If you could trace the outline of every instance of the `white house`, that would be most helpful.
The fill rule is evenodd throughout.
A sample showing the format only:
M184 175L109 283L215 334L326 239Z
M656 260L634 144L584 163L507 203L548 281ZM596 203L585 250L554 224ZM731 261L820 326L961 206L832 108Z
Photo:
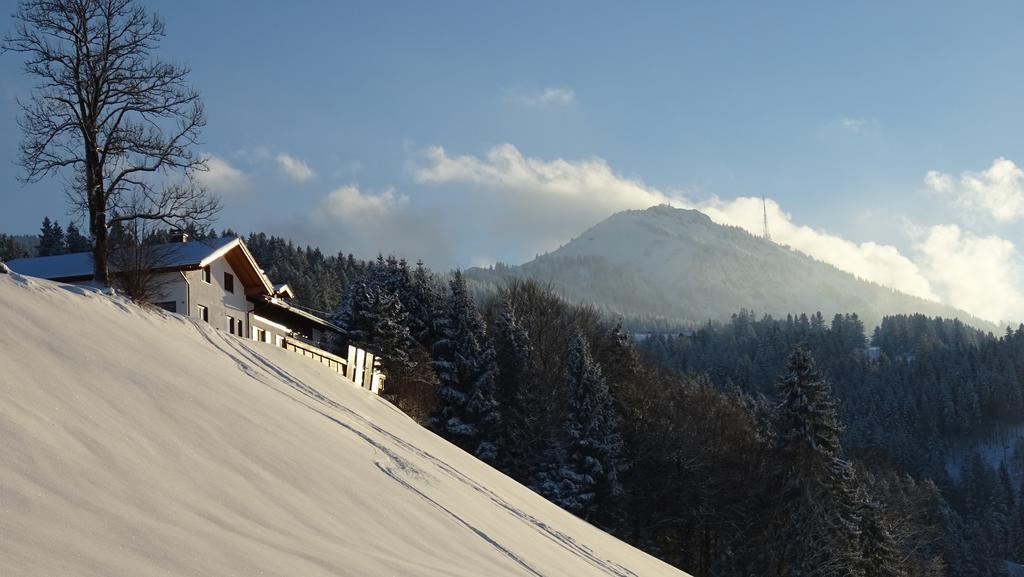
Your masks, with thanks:
M188 240L187 235L180 235L179 241L156 246L153 268L158 273L155 282L161 289L151 303L170 312L193 317L234 335L282 347L316 360L376 393L383 387L383 376L376 369L377 364L372 354L350 346L345 359L323 350L331 339L342 338L343 330L287 301L295 296L287 284L274 285L259 266L241 238L228 237L212 240ZM93 284L92 253L73 253L63 255L11 260L6 265L16 273L71 284ZM115 276L120 272L112 267L111 274Z

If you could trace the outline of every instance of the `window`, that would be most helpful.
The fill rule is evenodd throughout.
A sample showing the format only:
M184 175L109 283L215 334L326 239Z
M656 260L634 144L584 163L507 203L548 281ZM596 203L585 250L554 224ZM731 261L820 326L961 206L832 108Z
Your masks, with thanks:
M232 334L236 334L236 319L228 314L227 319L227 328L228 332Z
M198 317L205 322L209 323L209 316L207 307L202 305L197 305L198 313Z
M260 328L255 328L255 340L259 342L267 342L267 334L265 330Z
M239 319L237 322L237 332L238 336L245 338L244 323L245 325L244 320Z
M202 280L207 283L211 283L211 273L210 266L207 266L202 269Z
M176 301L166 301L164 302L154 303L157 307L165 310L171 313L176 313Z
M234 293L234 278L232 274L225 272L224 275L224 288L227 292Z

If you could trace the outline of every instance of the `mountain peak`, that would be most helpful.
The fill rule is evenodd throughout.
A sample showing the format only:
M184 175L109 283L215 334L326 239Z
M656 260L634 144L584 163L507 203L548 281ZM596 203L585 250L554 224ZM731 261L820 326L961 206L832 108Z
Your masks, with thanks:
M675 224L706 225L715 225L707 214L695 209L678 208L667 204L658 204L645 209L630 210L617 213L608 218L612 219L626 217L632 217L652 221L662 221Z
M857 313L870 328L888 315L917 313L959 319L989 331L995 327L952 307L914 297L863 280L805 254L765 240L740 228L714 223L709 216L697 210L658 205L646 209L624 211L608 217L562 247L521 266L494 271L467 271L472 279L497 285L503 276L535 278L556 286L571 301L592 304L610 313L635 318L660 318L693 323L727 319L741 308L775 316L820 312L829 317L835 314Z

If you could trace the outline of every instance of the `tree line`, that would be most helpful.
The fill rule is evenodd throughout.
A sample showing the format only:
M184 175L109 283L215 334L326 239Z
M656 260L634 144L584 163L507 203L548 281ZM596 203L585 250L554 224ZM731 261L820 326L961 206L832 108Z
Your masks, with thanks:
M1009 448L1010 458L981 454L985 446L1013 444L1013 437L1004 438L1003 432L1020 424L1024 401L1024 383L1018 375L1018 367L1024 368L1024 326L997 336L974 329L959 321L915 315L889 316L867 336L864 325L856 315L837 315L827 322L820 314L789 316L782 320L741 310L727 323L707 325L684 333L650 336L639 345L644 355L661 367L678 373L705 374L721 385L753 396L771 398L773 377L784 367L789 348L802 343L817 358L833 384L843 426L842 441L850 456L874 471L887 471L929 484L944 503L942 557L951 575L999 575L1007 573L1005 561L1024 561L1024 460L1024 442Z
M66 231L56 220L52 221L48 217L44 217L36 242L28 243L26 238L0 233L0 263L21 258L28 258L36 256L53 256L71 253L88 252L92 250L92 242L90 238L82 233L74 222L69 222Z

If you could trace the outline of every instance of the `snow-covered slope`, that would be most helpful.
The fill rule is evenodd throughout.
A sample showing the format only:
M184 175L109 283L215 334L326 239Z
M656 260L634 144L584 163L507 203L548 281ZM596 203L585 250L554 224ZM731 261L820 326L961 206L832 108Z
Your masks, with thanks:
M122 300L72 287L0 273L0 575L149 576L175 575L244 576L489 576L682 575L678 571L576 519L413 423L396 409L309 360L269 345L245 341L176 315L142 310Z
M883 316L899 313L922 313L932 316L956 317L989 331L999 329L959 310L869 283L799 252L751 235L740 228L718 225L700 211L658 206L643 210L624 211L611 216L562 247L521 266L468 270L467 277L485 286L495 286L507 277L528 277L551 283L572 301L593 304L613 314L642 317L659 317L698 323L710 320L724 320L742 308L778 316L821 311L829 319L836 313L859 313L869 329L880 322Z

